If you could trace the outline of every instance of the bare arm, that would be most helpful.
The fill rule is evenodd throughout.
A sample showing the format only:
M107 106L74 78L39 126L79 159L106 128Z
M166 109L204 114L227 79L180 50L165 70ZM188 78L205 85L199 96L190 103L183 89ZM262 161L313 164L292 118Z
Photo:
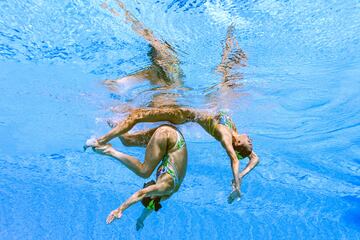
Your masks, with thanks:
M240 186L239 185L239 178L238 180L239 172L239 162L234 149L232 145L232 141L230 136L226 136L221 139L222 146L224 147L227 153L230 158L232 171L235 182L235 188L239 190Z
M159 196L166 195L170 186L166 183L161 183L159 184L152 185L148 187L147 187L136 192L122 204L116 209L111 212L107 218L106 222L109 224L116 218L121 218L123 212L128 208L134 204L140 201L145 197Z
M254 151L249 155L249 157L250 161L248 163L246 167L240 172L239 177L240 179L244 177L246 175L254 168L255 168L260 161L258 157Z

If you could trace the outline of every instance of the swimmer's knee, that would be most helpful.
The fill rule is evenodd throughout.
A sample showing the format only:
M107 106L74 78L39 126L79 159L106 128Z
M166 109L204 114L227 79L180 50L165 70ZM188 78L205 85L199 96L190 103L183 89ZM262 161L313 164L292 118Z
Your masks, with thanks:
M141 177L145 179L150 177L152 173L150 169L146 167L143 167L140 172L139 175Z

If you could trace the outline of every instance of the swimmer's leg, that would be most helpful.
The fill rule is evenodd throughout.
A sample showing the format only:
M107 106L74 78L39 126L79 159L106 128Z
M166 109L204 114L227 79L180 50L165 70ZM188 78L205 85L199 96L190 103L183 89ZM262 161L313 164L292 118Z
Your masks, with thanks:
M158 128L152 136L149 142L148 142L145 155L145 159L143 163L135 157L123 153L116 150L109 144L102 145L94 148L95 151L102 154L110 156L118 160L137 175L143 178L148 178L152 173L156 167L166 154L168 146L168 138L167 134L166 129L162 128Z
M124 146L131 146L146 147L155 131L156 131L158 127L150 129L141 131L139 131L134 133L128 134L130 133L126 133L120 136L119 137Z
M228 28L225 43L225 47L224 45L222 56L221 63L218 65L216 70L223 75L223 82L225 82L229 80L234 78L231 73L232 69L236 67L243 67L247 65L247 57L245 53L239 46L238 40L236 38L233 34L234 29L234 25L232 23Z
M151 66L147 68L134 73L124 77L113 80L104 80L103 83L110 91L115 92L125 92L135 84L140 83L146 80L146 81L150 81L151 84L161 84L163 83L159 77L160 75L158 72L158 68L154 66Z
M160 77L154 80L160 80L160 78L164 78L163 80L167 81L168 84L172 84L181 85L180 76L181 78L182 74L179 64L180 62L175 52L169 44L158 39L153 33L150 29L146 28L146 26L135 17L131 12L127 10L123 2L115 0L120 8L125 12L125 17L127 22L129 22L133 31L145 39L149 43L152 48L149 54L152 65L155 75ZM102 5L103 8L108 10L110 13L116 17L121 16L114 8L110 8L105 2ZM161 68L156 70L156 67Z
M88 144L85 144L84 148L91 147L97 147L101 145L105 144L114 138L119 136L127 132L136 124L142 122L151 122L168 121L174 124L181 124L189 121L193 121L195 117L195 112L189 109L183 108L159 108L157 109L138 109L131 111L130 115L126 119L120 123L106 134L101 137L95 141Z

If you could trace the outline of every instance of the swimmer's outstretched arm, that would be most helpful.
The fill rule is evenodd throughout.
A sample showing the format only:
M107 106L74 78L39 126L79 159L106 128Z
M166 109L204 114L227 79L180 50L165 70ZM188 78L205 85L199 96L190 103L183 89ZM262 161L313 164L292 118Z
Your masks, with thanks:
M257 155L253 150L252 152L249 156L250 161L248 163L246 167L240 172L239 176L240 180L246 175L254 168L255 168L260 161Z
M152 185L140 190L135 193L129 198L119 207L111 212L108 216L106 220L107 224L109 224L116 218L121 218L124 211L132 205L140 201L145 197L162 196L168 194L169 184L165 182L161 182L163 183L158 183L154 185Z

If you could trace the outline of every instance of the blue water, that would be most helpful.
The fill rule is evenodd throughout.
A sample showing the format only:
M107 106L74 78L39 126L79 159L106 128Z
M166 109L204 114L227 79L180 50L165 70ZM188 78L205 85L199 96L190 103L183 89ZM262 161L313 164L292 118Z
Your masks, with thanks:
M180 105L217 111L220 107L229 109L240 131L248 133L253 139L255 149L262 162L242 182L242 200L229 206L226 200L230 190L231 173L228 158L218 142L211 138L197 125L187 124L180 127L188 143L189 159L187 175L178 193L162 205L164 209L146 219L144 229L137 233L134 225L143 207L139 203L125 212L123 218L110 225L105 224L106 215L140 187L145 182L116 161L90 152L82 152L82 144L91 135L99 136L107 131L106 119L122 117L110 111L117 106L147 106L153 95L165 91L161 87L143 83L120 94L110 93L102 84L103 80L126 76L149 65L149 46L121 18L117 19L100 7L101 1L90 0L34 1L2 0L0 7L0 239L247 239L360 239L360 55L360 2L355 0L335 1L315 0L271 1L207 1L203 0L125 1L127 8L161 39L170 43L177 53L184 73L183 88L165 90L177 94ZM219 85L221 76L214 71L220 60L227 28L231 22L235 24L235 35L248 58L248 66L240 69L242 76L235 87L223 90ZM112 144L125 152L143 159L145 150L138 148L125 148L115 139ZM153 125L138 125L137 130Z

